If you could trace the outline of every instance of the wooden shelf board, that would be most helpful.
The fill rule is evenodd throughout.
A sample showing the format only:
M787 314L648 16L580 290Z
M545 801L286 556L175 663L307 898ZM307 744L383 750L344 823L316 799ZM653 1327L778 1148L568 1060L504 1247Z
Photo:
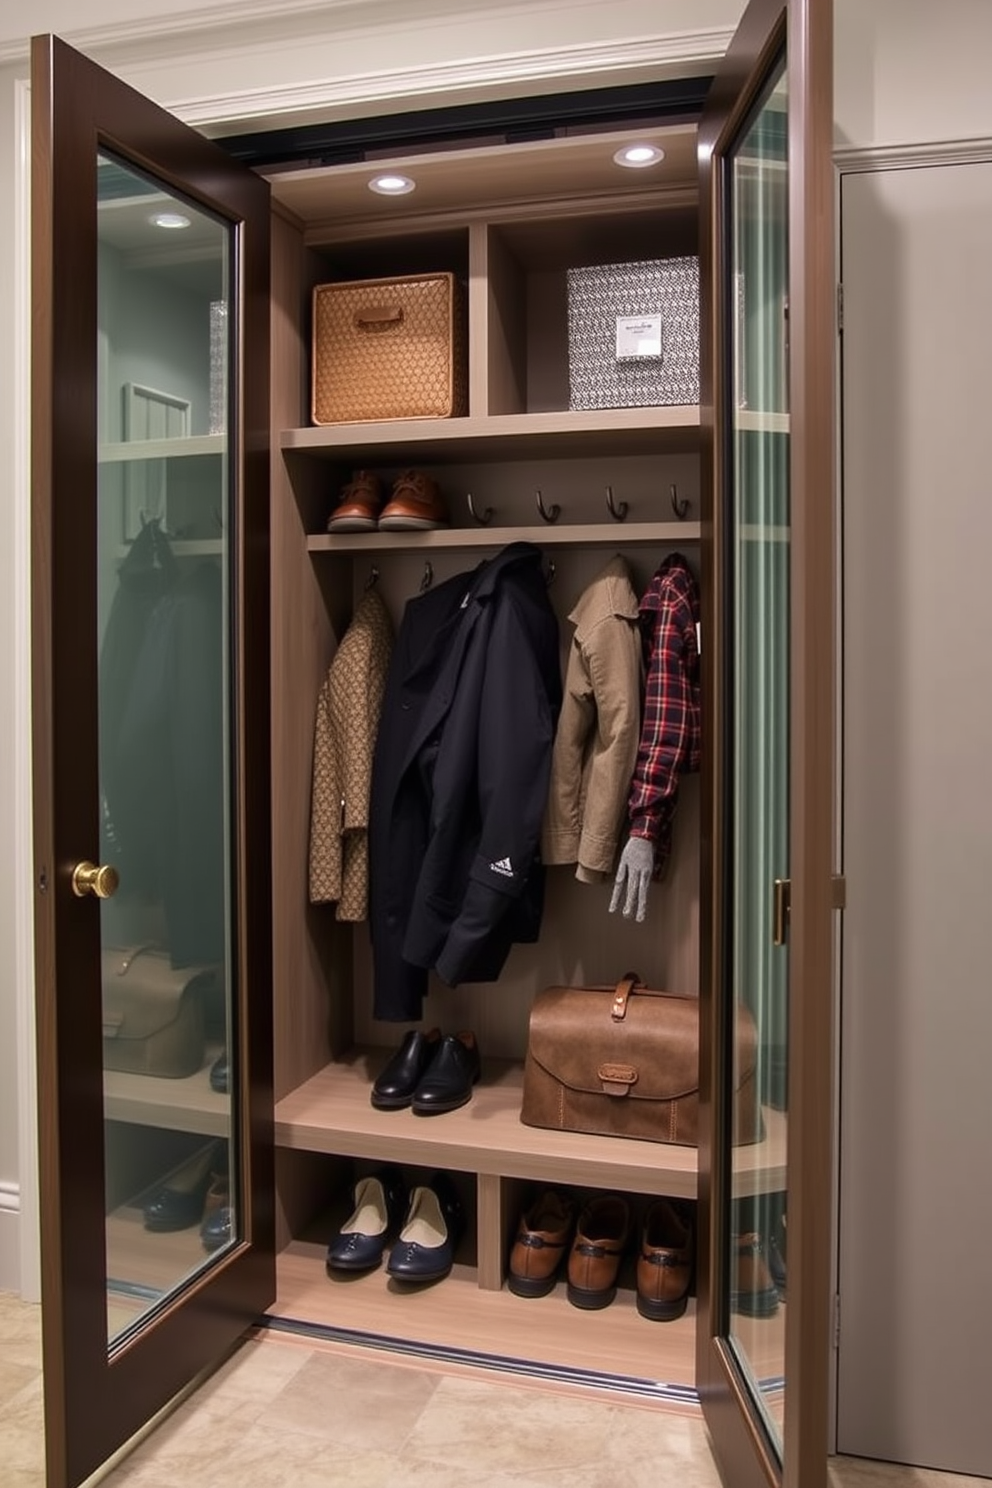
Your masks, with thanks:
M549 524L507 527L448 528L419 532L397 532L311 535L307 541L308 550L314 553L328 552L340 555L352 552L416 551L422 549L498 549L509 543L527 541L542 547L626 547L635 544L665 546L699 543L701 535L700 522L663 522L639 523Z
M360 1049L324 1068L277 1103L275 1117L276 1146L336 1155L652 1195L695 1199L697 1184L697 1150L686 1146L541 1129L525 1126L520 1119L523 1073L521 1064L505 1061L484 1061L483 1077L466 1107L437 1117L415 1117L410 1110L383 1113L370 1106L369 1089L390 1051ZM779 1112L766 1112L766 1137L761 1143L735 1149L734 1192L739 1195L778 1190L785 1182L785 1117Z
M695 1309L692 1300L683 1318L667 1324L649 1322L638 1315L633 1290L622 1286L608 1308L589 1313L567 1303L563 1279L545 1299L519 1299L505 1288L495 1293L478 1288L475 1267L459 1263L441 1283L409 1288L389 1280L384 1268L351 1278L327 1273L324 1261L326 1241L297 1239L277 1259L277 1300L269 1311L272 1316L389 1340L486 1355L507 1364L544 1365L692 1388L695 1374Z
M558 458L591 454L657 453L698 448L700 419L697 406L679 406L472 416L448 419L405 419L311 427L285 430L280 437L283 452L382 465L405 454L420 461L449 462L469 459Z
M224 453L228 446L227 436L222 434L210 434L181 437L108 443L98 448L98 463L132 462L153 459L189 457Z
M107 1070L104 1076L105 1108L106 1119L176 1131L226 1137L230 1136L232 1123L230 1096L212 1091L209 1082L209 1069L221 1050L219 1045L208 1047L201 1068L191 1076L179 1079L165 1078Z

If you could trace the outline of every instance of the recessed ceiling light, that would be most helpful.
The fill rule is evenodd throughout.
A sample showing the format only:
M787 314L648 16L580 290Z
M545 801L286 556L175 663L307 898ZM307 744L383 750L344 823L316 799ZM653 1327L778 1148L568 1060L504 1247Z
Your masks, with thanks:
M389 195L401 195L411 193L415 188L415 182L407 176L393 173L379 175L368 182L369 189L380 194Z
M182 229L191 226L191 219L183 214L172 212L160 212L153 215L149 220L155 225L165 229Z
M665 152L657 146L643 143L637 143L623 147L616 151L613 158L617 164L630 168L641 168L655 164L664 159Z

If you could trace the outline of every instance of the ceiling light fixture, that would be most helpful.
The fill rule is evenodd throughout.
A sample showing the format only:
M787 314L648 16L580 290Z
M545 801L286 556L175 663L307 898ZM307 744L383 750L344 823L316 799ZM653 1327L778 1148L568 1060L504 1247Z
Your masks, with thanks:
M641 168L658 163L665 158L665 152L659 147L644 143L637 143L625 146L614 153L614 161L619 165L630 168Z
M394 196L407 194L415 190L415 183L410 177L394 173L389 173L375 177L368 182L369 189L379 194Z
M155 225L162 228L176 230L191 227L191 219L183 214L172 212L160 212L153 215L149 220Z

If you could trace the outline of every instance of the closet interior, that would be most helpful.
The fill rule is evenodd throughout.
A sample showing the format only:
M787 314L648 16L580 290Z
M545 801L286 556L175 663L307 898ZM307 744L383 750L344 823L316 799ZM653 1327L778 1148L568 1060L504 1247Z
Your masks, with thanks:
M560 631L563 672L571 633L568 615L585 588L616 553L626 558L639 594L667 555L680 552L700 576L700 417L697 405L570 409L567 270L698 253L696 127L690 123L558 137L534 143L466 146L362 164L266 170L273 198L271 525L274 1047L278 1292L271 1317L458 1357L488 1356L571 1377L620 1381L649 1394L695 1383L695 1306L674 1322L650 1322L636 1312L632 1254L624 1261L616 1301L597 1313L568 1305L563 1281L544 1299L520 1299L506 1285L508 1256L522 1205L544 1187L627 1195L637 1216L654 1196L694 1200L698 1154L692 1147L535 1129L519 1120L530 1003L544 986L608 984L635 970L647 985L692 994L699 989L700 816L698 775L681 781L671 861L651 890L643 924L609 911L612 883L579 883L573 866L549 866L540 940L514 947L498 982L451 989L433 979L421 1027L475 1032L484 1071L468 1105L430 1119L371 1107L371 1082L408 1027L372 1018L369 926L338 922L333 904L309 903L308 874L315 706L330 661L367 586L375 584L397 629L407 600L518 541L539 546ZM311 299L318 283L427 272L449 271L465 289L467 310L468 413L460 417L317 425L311 419ZM326 1246L350 1210L355 1180L384 1162L399 1166L410 1186L444 1170L458 1189L469 1221L451 1274L436 1285L403 1291L381 1269L344 1279L325 1270ZM450 524L430 531L328 533L327 523L341 490L359 470L373 471L385 487L411 468L438 482ZM156 1079L121 1078L114 1110L123 1123L176 1124L179 1105L188 1133L226 1137L230 1109L208 1084L213 1048L201 1071L156 1095ZM764 1140L737 1153L734 1180L739 1195L784 1185L784 1115L766 1110ZM779 1372L784 1323L780 1312L747 1325L758 1374ZM613 154L633 139L661 147L665 159L648 170L622 169ZM417 181L412 193L393 199L371 193L367 181L386 166Z

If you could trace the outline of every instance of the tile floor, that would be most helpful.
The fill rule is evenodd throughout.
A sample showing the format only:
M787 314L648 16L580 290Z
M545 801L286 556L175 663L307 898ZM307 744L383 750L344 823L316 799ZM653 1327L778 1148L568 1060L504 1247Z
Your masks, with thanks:
M720 1488L701 1415L693 1408L665 1408L470 1371L440 1371L418 1361L266 1333L249 1338L219 1370L101 1479L106 1488L190 1488L190 1484L230 1482L241 1488L329 1488L526 1488ZM39 1308L0 1293L0 1482L4 1488L44 1488ZM831 1463L831 1488L988 1488L988 1481L847 1459Z

